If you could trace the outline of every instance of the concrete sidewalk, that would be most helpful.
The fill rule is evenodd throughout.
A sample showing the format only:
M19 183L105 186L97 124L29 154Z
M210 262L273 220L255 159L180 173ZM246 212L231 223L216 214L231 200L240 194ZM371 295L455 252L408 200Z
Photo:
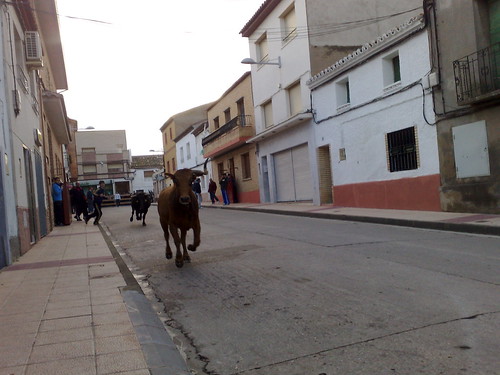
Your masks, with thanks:
M149 374L182 375L190 373L185 363L155 312L116 250L100 227L82 222L73 222L71 226L57 227L14 264L0 271L0 375L70 375L105 374L144 375Z
M295 202L291 203L240 203L224 205L219 202L213 205L209 202L204 202L202 206L208 208L232 209L256 212L264 212L276 214L300 216L325 219L355 221L411 227L491 235L500 236L500 215L486 214L439 212L425 211L396 210L343 207L328 205L317 206L310 203Z

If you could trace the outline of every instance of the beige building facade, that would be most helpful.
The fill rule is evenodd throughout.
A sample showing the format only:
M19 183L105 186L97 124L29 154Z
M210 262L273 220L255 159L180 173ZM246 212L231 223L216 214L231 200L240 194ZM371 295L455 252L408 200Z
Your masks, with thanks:
M255 144L248 144L247 141L255 135L251 73L246 71L207 111L209 126L209 134L202 139L203 152L205 157L211 159L213 179L218 183L224 173L230 173L234 181L234 188L228 190L230 202L260 202L258 175ZM217 191L220 193L220 186Z
M131 180L133 179L133 172L131 169L131 154L127 147L126 134L125 130L110 130L106 131L77 131L75 134L77 155L78 173L78 180L83 188L85 189L91 186L97 186L102 179L106 184L105 191L109 196L115 193L128 194L132 192Z
M175 139L187 129L192 126L201 122L206 121L207 115L207 108L211 106L212 103L208 103L179 113L172 116L166 121L160 129L162 136L164 155L164 162L165 172L170 173L174 173L177 169L178 162L176 155L176 144Z
M444 211L487 213L500 213L500 38L500 0L455 0L451 2L435 1L426 1L426 11L430 24L433 64L434 68L432 78L435 112L436 112L441 180L441 206Z

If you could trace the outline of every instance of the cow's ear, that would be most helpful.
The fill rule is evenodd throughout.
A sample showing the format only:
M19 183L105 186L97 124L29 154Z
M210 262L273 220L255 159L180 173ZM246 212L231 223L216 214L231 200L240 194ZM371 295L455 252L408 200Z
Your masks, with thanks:
M174 174L169 173L165 173L166 176L170 178L171 178L175 185L176 183L177 185L177 179L176 179Z

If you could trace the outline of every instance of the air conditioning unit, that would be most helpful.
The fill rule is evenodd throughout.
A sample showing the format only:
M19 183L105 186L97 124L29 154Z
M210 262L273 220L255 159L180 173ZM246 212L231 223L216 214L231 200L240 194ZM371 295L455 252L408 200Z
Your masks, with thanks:
M43 66L42 55L42 51L39 33L35 31L25 31L25 41L26 55L27 65L37 67Z
M16 116L20 113L21 107L21 98L20 91L16 89L17 90L12 90L13 96L13 106Z

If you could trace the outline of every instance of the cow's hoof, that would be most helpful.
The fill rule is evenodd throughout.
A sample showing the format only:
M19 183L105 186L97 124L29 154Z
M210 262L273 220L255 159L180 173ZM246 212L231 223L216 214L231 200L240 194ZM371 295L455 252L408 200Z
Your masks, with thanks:
M184 263L183 260L176 260L175 263L178 268L182 268Z
M183 258L184 262L189 263L191 263L191 258L188 256L184 256Z
M170 253L166 253L166 259L172 259L172 254Z
M146 223L141 224L144 226L146 226Z
M194 245L190 244L189 246L188 244L188 250L193 251L193 252L196 251L196 247Z
M133 221L133 217L131 217L130 220L131 223Z

